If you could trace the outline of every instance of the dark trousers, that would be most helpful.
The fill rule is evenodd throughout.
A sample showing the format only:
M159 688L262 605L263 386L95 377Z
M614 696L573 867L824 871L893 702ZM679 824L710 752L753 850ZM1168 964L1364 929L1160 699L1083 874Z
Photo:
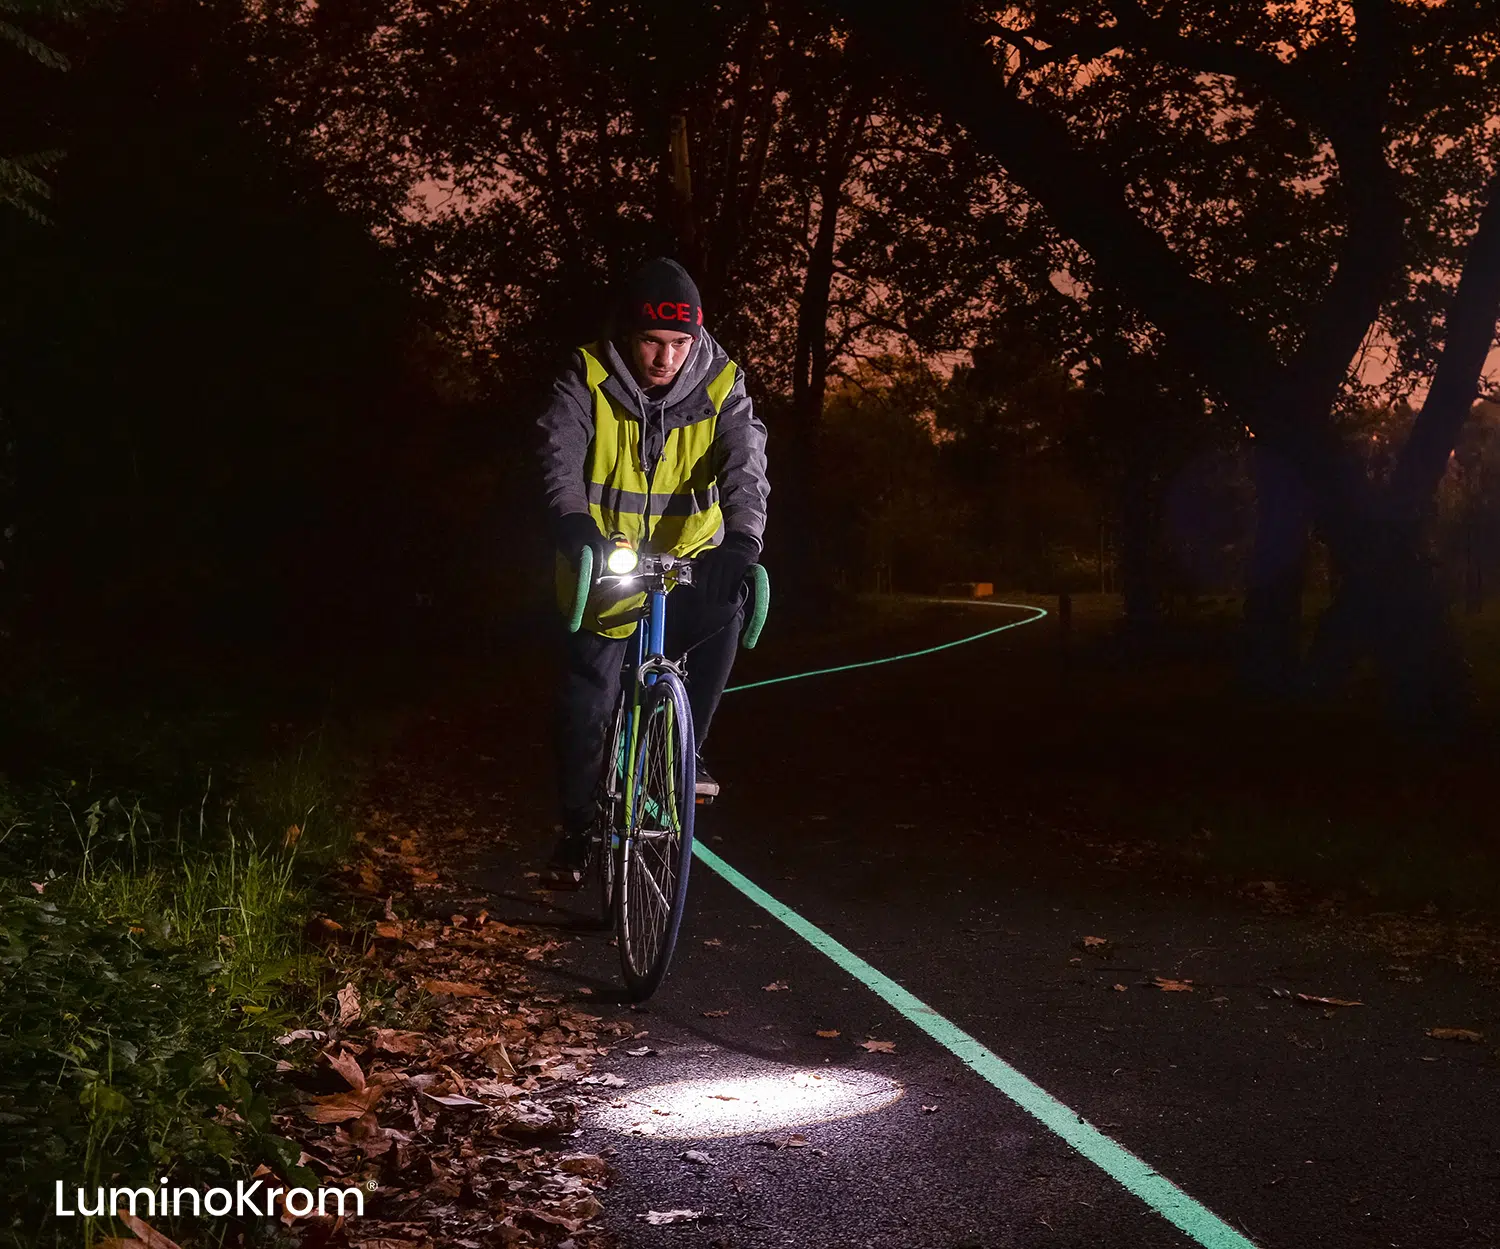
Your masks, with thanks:
M593 819L596 812L595 793L610 732L627 647L635 646L635 638L611 639L582 630L565 636L563 680L558 710L556 749L561 814L565 829L580 829ZM687 686L698 746L701 750L733 665L743 618L743 602L717 606L704 601L696 587L680 586L669 593L665 653L671 659L687 654Z

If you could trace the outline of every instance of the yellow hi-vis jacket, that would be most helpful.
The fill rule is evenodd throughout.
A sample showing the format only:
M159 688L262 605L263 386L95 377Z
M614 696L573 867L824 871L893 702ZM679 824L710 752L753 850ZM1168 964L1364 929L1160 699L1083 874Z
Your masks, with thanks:
M684 374L661 402L649 400L631 382L615 377L623 362L606 343L579 348L580 371L555 387L552 418L562 399L571 398L587 412L590 429L581 465L572 468L578 493L555 479L549 462L549 503L559 513L587 510L605 536L619 532L640 550L691 557L719 542L727 525L760 539L765 512L764 429L754 417L736 365L705 333L684 365ZM595 587L585 612L584 628L607 637L629 637L642 611L645 595L611 586ZM574 460L577 439L568 419L541 422L554 458ZM559 606L570 612L576 590L576 572L570 560L560 555L556 569Z

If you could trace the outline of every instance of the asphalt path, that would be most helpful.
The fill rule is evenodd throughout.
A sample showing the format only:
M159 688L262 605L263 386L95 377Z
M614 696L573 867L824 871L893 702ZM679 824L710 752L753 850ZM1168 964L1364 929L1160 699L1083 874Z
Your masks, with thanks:
M1500 1064L1490 1046L1429 1039L1430 1027L1494 1024L1496 986L1460 969L1368 948L1317 917L1276 914L1239 895L1124 869L1068 840L1066 794L1048 811L1007 797L1029 791L1008 763L1028 726L1027 707L1012 702L1017 673L1040 663L1053 634L1046 623L904 662L728 694L710 748L725 795L699 817L699 836L724 861L965 1032L1257 1246L1462 1247L1495 1244L1500 1202ZM539 719L507 752L523 766L519 780L479 749L450 760L478 804L497 808L520 850L499 849L474 870L495 915L555 926L569 940L559 991L610 1016L629 1010L640 1036L599 1069L625 1083L598 1087L577 1148L608 1153L618 1170L605 1219L629 1246L970 1247L1229 1244L1180 1230L915 1024L701 862L694 866L686 922L670 978L649 1004L622 1006L611 938L585 926L593 895L538 895L533 870L546 845L546 743ZM994 610L941 612L887 652L995 627ZM464 735L499 742L517 721L509 698L468 714ZM644 1215L691 1210L694 1219L656 1225ZM1308 1004L1297 993L1363 1003L1357 1007ZM741 680L781 675L742 664Z

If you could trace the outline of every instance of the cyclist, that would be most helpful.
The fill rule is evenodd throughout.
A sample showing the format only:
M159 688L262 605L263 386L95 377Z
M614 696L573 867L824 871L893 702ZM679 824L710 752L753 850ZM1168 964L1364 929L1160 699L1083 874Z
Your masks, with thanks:
M539 423L545 500L558 553L558 592L565 611L573 605L579 551L590 546L601 569L609 535L619 533L644 550L696 558L693 585L676 587L668 620L667 655L686 655L689 697L700 749L733 665L743 614L745 574L760 552L768 498L764 426L754 412L742 372L703 327L703 311L697 286L682 265L659 257L646 263L624 284L603 338L578 350L555 384ZM553 888L576 888L583 879L590 826L597 815L595 792L612 723L625 647L640 612L642 597L625 586L595 586L580 631L567 635L556 744L561 826L545 877ZM696 793L711 801L719 788L699 756Z

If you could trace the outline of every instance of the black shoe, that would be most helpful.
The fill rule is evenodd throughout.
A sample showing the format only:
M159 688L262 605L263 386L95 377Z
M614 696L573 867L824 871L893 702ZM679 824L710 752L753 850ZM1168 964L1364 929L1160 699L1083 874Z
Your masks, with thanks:
M589 839L586 831L566 831L561 835L542 873L543 887L554 890L575 890L581 887L588 867L589 849Z
M719 784L708 771L701 758L696 758L695 783L695 793L697 802L706 805L712 803L721 790Z

